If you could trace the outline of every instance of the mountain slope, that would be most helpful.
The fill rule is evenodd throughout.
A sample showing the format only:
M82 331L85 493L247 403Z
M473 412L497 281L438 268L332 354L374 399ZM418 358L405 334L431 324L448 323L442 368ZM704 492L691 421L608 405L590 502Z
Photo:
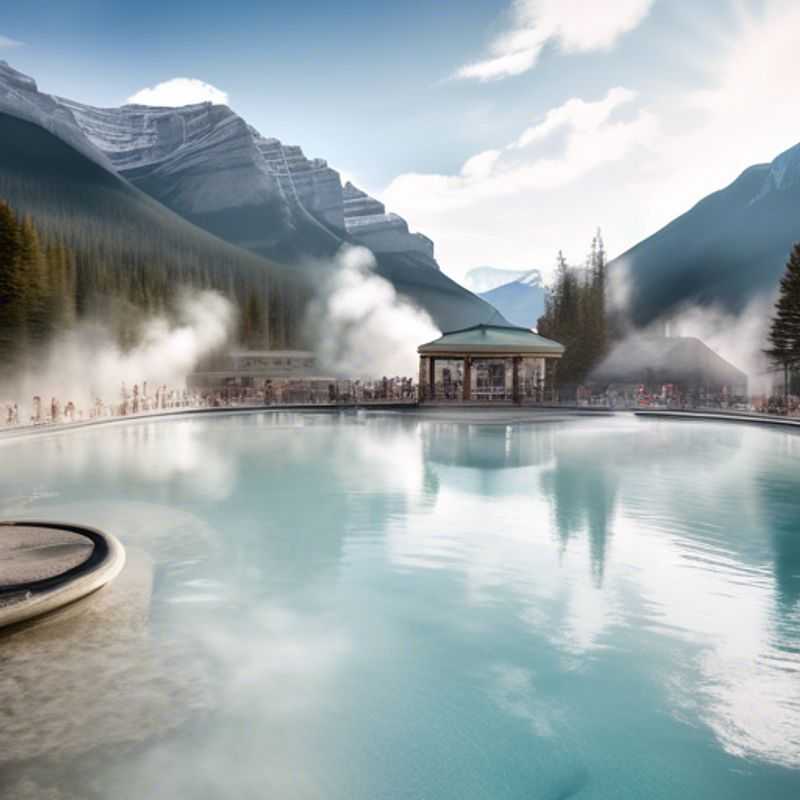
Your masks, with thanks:
M309 292L303 271L285 267L228 244L184 220L40 125L0 112L0 196L21 214L29 214L50 240L61 240L77 253L78 278L88 284L83 294L104 293L103 274L124 272L128 288L141 294L155 289L165 294L177 284L206 285L240 298L254 290L265 298L292 297L295 306ZM287 315L292 306L281 308L274 301L269 307L269 328L274 346L296 342Z
M424 237L409 232L407 224L351 185L346 202L338 173L320 159L307 159L300 149L262 136L227 107L207 103L175 109L126 106L116 109L99 109L39 92L35 82L0 61L0 110L41 126L122 182L136 186L156 201L147 213L169 209L200 228L252 253L300 267L312 260L318 267L344 243L368 244L376 254L378 269L400 292L429 312L441 329L464 327L496 317L495 309L442 274L433 257L433 244ZM90 215L103 210L91 191L83 198L79 179L59 188L58 214L74 213L63 205L67 195L76 202L75 215ZM27 159L25 168L37 174L19 202L26 209L36 195L41 201L49 191L49 174ZM3 165L7 187L12 174L18 183L25 180L24 170L7 158ZM120 225L128 225L124 214L116 215ZM8 128L0 144L13 133Z
M755 296L775 291L793 243L800 240L800 144L778 156L771 164L753 166L746 170L729 186L706 197L691 209L610 263L609 276L629 286L628 310L633 323L642 326L679 309L685 304L717 305L728 311L740 313Z
M482 266L471 269L467 272L462 282L467 289L477 294L483 294L501 286L524 277L529 274L532 270L523 270L505 269L486 266Z
M482 293L479 296L491 304L507 319L513 324L530 328L536 327L538 320L544 312L545 297L546 291L542 283L541 275L538 270L534 270L515 280Z

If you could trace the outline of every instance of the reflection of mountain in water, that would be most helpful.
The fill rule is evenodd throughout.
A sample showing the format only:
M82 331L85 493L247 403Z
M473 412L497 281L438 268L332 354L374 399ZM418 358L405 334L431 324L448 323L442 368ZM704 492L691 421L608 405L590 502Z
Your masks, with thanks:
M592 572L597 585L602 585L610 530L609 525L614 512L619 479L614 463L587 458L579 442L571 438L562 437L556 442L554 466L542 474L542 489L551 502L557 531L564 549L572 537L585 530L589 537Z

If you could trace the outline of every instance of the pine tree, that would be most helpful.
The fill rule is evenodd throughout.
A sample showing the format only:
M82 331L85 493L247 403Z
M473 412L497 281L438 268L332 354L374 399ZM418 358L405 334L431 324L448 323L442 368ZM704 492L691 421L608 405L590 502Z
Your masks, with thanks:
M565 386L580 384L606 354L608 345L608 330L605 305L606 285L606 256L602 236L599 231L593 239L585 264L587 268L581 273L568 265L561 250L558 254L554 284L545 298L545 312L538 322L538 332L565 345L566 351L559 365L560 385Z
M769 338L771 349L767 351L773 362L784 368L784 391L788 396L789 386L789 372L800 364L800 242L794 246L787 263L786 272L781 280L779 297L775 305L775 313L772 320Z
M6 203L0 201L0 364L8 369L13 367L20 352L26 325L25 286L21 256L22 250L20 225L14 213Z
M30 217L26 216L19 225L20 247L19 254L22 286L23 285L26 326L26 339L33 344L46 343L51 331L52 320L49 314L47 268L38 233Z

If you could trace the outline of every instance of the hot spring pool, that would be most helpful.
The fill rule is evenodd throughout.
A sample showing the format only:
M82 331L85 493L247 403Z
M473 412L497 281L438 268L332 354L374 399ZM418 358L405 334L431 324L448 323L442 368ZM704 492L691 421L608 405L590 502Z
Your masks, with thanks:
M754 426L619 418L517 426L477 426L402 415L301 415L268 413L132 423L0 442L0 517L57 519L95 526L115 533L128 549L128 566L113 585L47 623L0 639L0 798L187 798L482 799L649 798L799 798L800 782L800 434Z

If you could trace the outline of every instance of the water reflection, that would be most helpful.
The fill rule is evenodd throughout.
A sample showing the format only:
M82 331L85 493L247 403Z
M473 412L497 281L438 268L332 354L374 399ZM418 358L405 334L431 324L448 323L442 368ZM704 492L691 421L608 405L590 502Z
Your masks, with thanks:
M589 538L592 575L597 586L602 586L607 549L610 536L610 525L615 511L615 498L619 481L617 460L610 458L606 460L586 459L586 438L562 436L557 440L554 463L542 476L542 490L551 500L554 518L554 526L562 547L566 548L571 538L583 533Z
M371 798L402 786L412 797L619 797L631 793L629 763L636 763L640 786L666 787L662 796L795 798L800 784L800 553L796 438L784 432L627 419L510 427L442 424L404 415L267 415L134 425L1 445L0 513L70 518L117 532L143 568L129 573L106 597L126 600L116 612L75 609L71 623L0 640L0 706L14 717L0 732L0 796L234 798L249 796ZM80 672L98 675L93 687Z

